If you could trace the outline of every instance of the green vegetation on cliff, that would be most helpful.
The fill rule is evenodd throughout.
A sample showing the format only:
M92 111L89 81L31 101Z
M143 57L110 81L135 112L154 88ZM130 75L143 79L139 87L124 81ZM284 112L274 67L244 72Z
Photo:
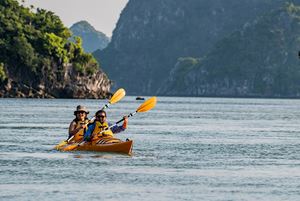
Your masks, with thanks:
M15 0L0 0L0 97L9 97L64 98L105 98L109 93L111 82L103 71L99 68L99 64L91 54L85 52L82 47L82 39L72 35L70 30L64 26L60 19L52 12L31 6L30 8L24 6Z
M44 70L51 70L51 66L55 65L58 69L62 69L63 65L70 63L72 63L80 73L86 73L90 74L94 72L98 69L98 64L91 54L88 54L83 51L80 37L76 38L76 42L72 42L68 39L71 37L71 32L62 23L58 16L57 16L52 12L41 9L28 8L21 5L15 0L0 0L0 64L1 62L0 72L1 78L6 77L6 74L28 83L32 83L32 77L39 74Z

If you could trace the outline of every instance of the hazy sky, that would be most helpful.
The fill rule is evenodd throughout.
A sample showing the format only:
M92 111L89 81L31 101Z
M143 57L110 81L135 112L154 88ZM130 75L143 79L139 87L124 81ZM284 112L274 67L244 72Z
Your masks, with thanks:
M26 5L32 5L37 8L37 7L46 9L51 11L58 15L65 25L69 27L73 24L79 21L84 20L88 21L95 29L104 33L108 36L111 37L113 29L115 28L117 21L122 10L125 6L129 0L25 0Z

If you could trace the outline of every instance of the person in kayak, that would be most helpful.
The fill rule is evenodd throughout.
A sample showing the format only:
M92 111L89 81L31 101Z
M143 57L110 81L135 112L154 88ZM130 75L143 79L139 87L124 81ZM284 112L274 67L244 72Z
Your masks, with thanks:
M122 117L124 118L124 120L123 124L119 126L117 125L112 126L112 124L108 123L107 120L107 116L105 111L104 110L100 110L96 112L95 117L96 118L94 122L91 124L89 124L88 128L84 135L84 141L97 141L102 138L113 138L115 133L118 133L124 131L127 127L128 121L128 117L126 116Z
M70 124L69 129L69 138L67 139L73 139L71 140L77 142L82 140L87 127L87 125L89 121L87 116L89 113L89 111L84 106L80 105L78 105L76 109L76 111L74 111L74 115L76 116Z

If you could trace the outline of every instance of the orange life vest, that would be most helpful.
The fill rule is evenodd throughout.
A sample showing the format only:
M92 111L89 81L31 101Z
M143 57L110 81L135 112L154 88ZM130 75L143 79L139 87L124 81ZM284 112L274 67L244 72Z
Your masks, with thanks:
M72 140L73 141L77 142L82 141L84 135L85 129L81 129L75 134L74 135L74 136ZM73 120L76 122L76 126L75 129L76 129L80 128L82 124L88 124L89 120L87 119L83 121L79 121Z
M102 124L98 121L95 122L95 127L92 133L93 138L92 141L95 141L101 139L99 138L108 137L114 137L113 132L109 129L105 131L104 130L108 128L109 128L109 126L107 122L105 122Z

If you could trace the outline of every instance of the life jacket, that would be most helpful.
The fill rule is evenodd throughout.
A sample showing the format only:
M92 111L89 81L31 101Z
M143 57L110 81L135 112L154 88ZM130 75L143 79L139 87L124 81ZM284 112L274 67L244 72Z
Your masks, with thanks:
M73 141L77 142L82 141L84 135L85 129L81 129L75 134L74 135L74 136L72 140ZM87 119L86 119L83 121L79 121L76 119L72 120L76 122L76 126L75 129L76 129L80 127L81 127L82 124L88 124L89 120Z
M92 141L94 141L104 137L114 137L113 132L109 129L103 132L102 131L108 128L109 128L109 126L107 122L105 122L102 124L98 121L95 122L95 127L92 133L93 138Z

